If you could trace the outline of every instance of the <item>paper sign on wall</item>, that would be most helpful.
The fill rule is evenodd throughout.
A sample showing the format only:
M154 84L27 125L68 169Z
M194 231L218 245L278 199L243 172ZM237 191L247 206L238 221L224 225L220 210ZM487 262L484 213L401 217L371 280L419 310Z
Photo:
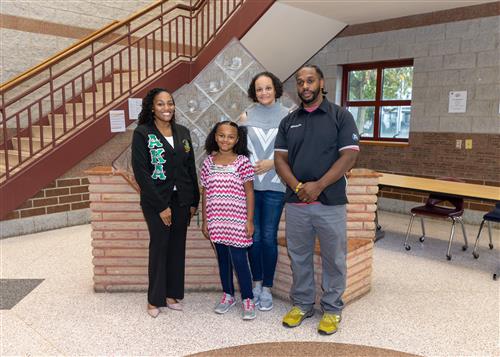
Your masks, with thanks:
M125 122L125 112L122 110L113 110L109 112L110 125L110 129L112 133L115 132L124 132L126 131Z
M467 91L450 91L449 94L449 104L448 113L465 113L466 111L467 95Z
M140 98L129 98L128 101L129 119L132 120L137 120L140 112L142 108L142 99Z

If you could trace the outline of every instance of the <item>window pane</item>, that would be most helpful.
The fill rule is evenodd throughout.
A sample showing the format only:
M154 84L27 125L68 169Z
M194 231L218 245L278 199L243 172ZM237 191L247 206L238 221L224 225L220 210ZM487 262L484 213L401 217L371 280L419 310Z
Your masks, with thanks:
M363 70L351 71L349 72L348 93L349 93L348 98L349 101L362 100L375 100L376 82L376 70L375 69L371 70Z
M368 138L373 138L374 132L374 115L375 107L371 106L367 106L365 107L348 107L347 109L350 111L354 118L359 132L361 137Z
M380 116L380 132L379 134L381 138L389 138L408 139L409 135L411 106L385 106L381 107Z
M412 89L413 67L412 66L408 67L388 68L383 70L383 92L382 98L385 100L411 100L412 94Z

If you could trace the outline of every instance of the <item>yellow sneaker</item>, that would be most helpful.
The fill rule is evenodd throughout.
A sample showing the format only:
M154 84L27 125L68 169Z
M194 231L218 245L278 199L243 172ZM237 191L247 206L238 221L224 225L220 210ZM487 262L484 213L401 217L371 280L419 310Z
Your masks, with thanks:
M283 321L283 325L286 327L290 327L290 328L299 326L305 318L306 318L310 317L314 315L314 309L312 309L307 312L302 311L299 307L295 306L293 306L291 310L284 316Z
M329 313L325 312L322 318L319 323L318 328L318 332L323 335L330 335L336 333L341 320L341 316L337 314Z

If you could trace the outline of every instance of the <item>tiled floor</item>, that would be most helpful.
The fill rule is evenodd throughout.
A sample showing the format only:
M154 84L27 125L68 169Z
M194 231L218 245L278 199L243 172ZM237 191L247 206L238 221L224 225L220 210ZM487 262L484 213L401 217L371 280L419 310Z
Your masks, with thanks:
M43 281L43 279L0 279L0 310L8 310L15 306L19 302Z
M375 346L430 356L499 356L499 282L493 281L491 275L498 265L499 231L494 231L495 250L487 249L487 232L483 233L479 260L474 260L471 252L478 226L467 226L470 247L467 252L462 252L461 230L457 231L456 242L452 249L453 261L446 261L445 254L450 225L446 222L432 221L427 224L428 238L424 244L418 243L417 234L412 236L412 250L407 253L401 245L408 221L407 216L381 212L380 221L386 231L386 237L375 245L372 292L345 308L341 330L335 335L326 337L316 334L319 313L294 330L281 327L281 317L290 306L288 302L276 300L273 311L259 314L256 320L249 322L241 321L239 305L222 317L211 310L220 293L212 292L190 292L186 295L184 312L169 311L152 320L145 312L145 293L98 294L92 291L92 268L89 224L1 240L1 279L45 279L42 283L10 310L1 310L1 355L108 355L183 355L223 347L269 341L327 341ZM419 225L415 225L414 232L418 232Z

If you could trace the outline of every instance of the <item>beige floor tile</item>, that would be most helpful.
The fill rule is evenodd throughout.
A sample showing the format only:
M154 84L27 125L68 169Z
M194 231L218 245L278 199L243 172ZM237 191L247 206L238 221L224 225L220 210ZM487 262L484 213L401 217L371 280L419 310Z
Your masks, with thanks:
M253 343L275 341L328 341L376 346L429 356L494 355L498 352L499 336L499 284L490 278L498 263L498 246L492 251L487 248L487 235L482 237L479 260L473 259L471 252L478 226L468 226L470 249L465 252L461 252L460 231L453 249L453 260L448 262L444 256L449 232L449 222L429 221L427 226L428 238L424 244L418 243L419 225L415 225L411 251L405 251L402 244L408 221L408 216L381 212L380 221L387 236L375 244L372 290L368 295L346 307L341 328L337 334L326 338L315 333L320 313L305 321L299 328L289 329L281 327L281 318L290 307L290 303L275 299L274 309L266 313L259 312L256 321L242 322L239 303L226 315L221 316L211 312L220 292L186 293L184 312L169 311L152 320L145 312L146 293L94 293L92 287L92 269L89 225L73 227L1 240L1 264L2 278L43 278L43 282L11 310L1 311L3 354L62 355L158 355L177 356L224 347ZM496 229L494 245L500 246Z

